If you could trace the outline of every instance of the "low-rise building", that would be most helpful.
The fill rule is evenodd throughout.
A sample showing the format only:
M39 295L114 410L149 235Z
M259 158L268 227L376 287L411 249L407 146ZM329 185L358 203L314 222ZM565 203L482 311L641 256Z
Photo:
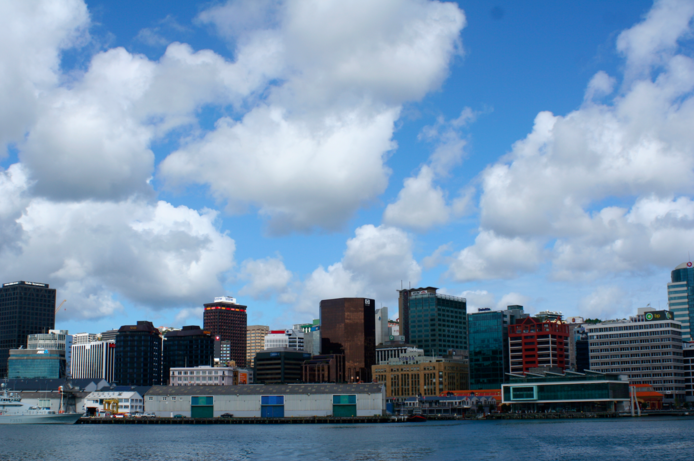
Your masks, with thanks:
M544 412L548 411L589 412L614 412L627 411L630 402L629 383L627 379L616 374L600 373L587 371L585 374L568 371L564 373L541 372L537 371L522 375L510 374L510 383L502 385L502 404L511 405L511 411Z
M311 354L306 352L302 352L287 348L277 348L260 352L256 354L254 371L255 375L255 382L259 384L279 384L302 383L303 362L311 358Z
M385 385L387 398L393 398L397 399L416 396L437 396L450 390L468 388L468 364L462 361L439 357L416 356L402 356L398 358L390 359L387 363L373 366L372 373L374 380Z
M234 387L225 386L189 387L153 386L145 396L145 410L163 418L180 414L188 417L207 418L218 417L224 414L230 414L236 417L311 417L316 416L355 417L382 416L385 410L385 398L384 387L379 384L292 384L288 385L253 385Z
M199 366L197 367L175 367L170 369L169 385L174 386L198 386L223 385L227 386L253 384L253 373L251 369L234 367L221 367Z
M86 415L91 416L95 416L108 409L112 414L116 413L130 415L144 412L144 398L138 391L124 391L110 390L108 391L101 391L93 392L86 396L84 401ZM117 407L112 406L112 402L117 402Z

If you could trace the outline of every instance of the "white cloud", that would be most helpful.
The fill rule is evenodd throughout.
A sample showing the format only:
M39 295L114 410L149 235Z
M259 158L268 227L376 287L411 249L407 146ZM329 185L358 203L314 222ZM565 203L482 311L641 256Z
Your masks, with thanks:
M302 1L265 2L262 8L247 2L230 2L202 13L199 21L213 24L223 35L232 38L239 56L244 54L249 45L262 37L281 44L275 57L279 71L263 102L254 106L238 120L221 119L214 131L171 154L161 165L161 174L171 185L198 183L207 185L216 197L227 202L229 211L242 212L251 205L268 219L270 232L310 231L317 227L332 230L339 229L359 207L373 200L385 190L390 171L384 164L387 154L396 147L391 138L403 103L419 99L439 86L448 73L449 62L459 51L458 35L466 20L455 4L412 0L375 2L360 0L356 4L337 1L306 2Z
M461 163L465 153L464 148L466 144L459 130L477 116L470 108L465 108L459 117L448 122L440 118L434 126L428 126L423 129L419 137L436 143L436 147L429 159L428 164L421 166L416 177L405 178L403 186L395 202L388 205L383 215L383 222L388 225L407 228L420 232L424 232L434 227L446 224L454 217L459 217L469 212L474 189L468 188L461 191L458 197L454 199L451 205L447 204L446 195L442 188L434 184L436 180L449 176L452 169Z
M619 318L627 318L632 315L635 315L634 309L631 308L631 303L627 295L621 288L614 286L601 286L580 300L579 309L582 315L586 318L599 318L603 320Z
M509 305L518 305L525 306L530 300L530 298L526 296L519 293L514 292L510 292L502 296L496 306L498 310L506 310Z
M476 312L480 308L494 307L495 301L495 296L491 293L486 290L466 290L459 296L466 298L467 304L467 312L470 313Z
M412 253L412 240L408 235L399 229L382 226L365 225L356 229L354 238L348 240L346 249L342 260L330 266L326 269L321 266L314 271L304 282L295 308L300 312L317 313L320 300L344 297L363 297L372 298L378 302L389 302L397 297L396 291L400 286L400 281L418 283L421 275L421 268L414 259Z
M202 307L194 307L190 308L184 308L179 310L175 317L175 324L182 326L194 324L197 325L202 325L203 319L203 315L204 311Z
M241 272L241 278L251 282L243 287L239 293L242 295L250 295L255 299L266 298L274 294L282 295L285 291L292 278L292 273L285 266L281 258L268 258L256 260L246 260L242 263Z
M542 111L536 118L533 130L526 138L515 143L511 152L481 174L480 231L475 244L459 253L448 274L459 281L513 276L520 271L532 272L548 259L553 265L553 276L562 279L593 278L609 272L644 271L651 265L670 267L680 262L687 243L693 239L691 195L694 191L694 81L694 60L683 51L676 53L676 41L691 35L690 25L694 10L691 3L658 1L644 22L621 34L618 44L630 66L652 66L657 71L653 77L648 73L635 73L626 90L603 104L591 99L609 93L613 85L612 78L599 72L588 85L585 105L563 117ZM674 14L683 15L669 28L663 18L671 18ZM545 252L539 250L547 246L552 249Z

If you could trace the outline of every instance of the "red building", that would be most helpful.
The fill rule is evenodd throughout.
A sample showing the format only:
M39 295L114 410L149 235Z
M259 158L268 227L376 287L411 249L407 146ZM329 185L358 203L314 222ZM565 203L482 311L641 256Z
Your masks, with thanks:
M210 332L213 337L218 341L229 341L230 346L229 357L239 367L246 367L247 330L247 306L237 304L235 298L227 297L219 297L212 303L204 304L204 325L203 329Z
M515 325L509 326L510 372L521 374L527 372L532 368L541 367L556 367L564 370L568 362L568 350L569 326L557 320L540 321L529 317L517 321Z

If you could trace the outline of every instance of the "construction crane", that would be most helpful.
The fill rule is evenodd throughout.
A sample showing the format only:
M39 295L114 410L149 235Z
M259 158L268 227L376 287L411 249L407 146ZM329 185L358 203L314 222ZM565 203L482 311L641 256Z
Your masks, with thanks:
M56 307L55 314L57 315L58 312L63 305L66 301L67 300L63 300L57 308Z

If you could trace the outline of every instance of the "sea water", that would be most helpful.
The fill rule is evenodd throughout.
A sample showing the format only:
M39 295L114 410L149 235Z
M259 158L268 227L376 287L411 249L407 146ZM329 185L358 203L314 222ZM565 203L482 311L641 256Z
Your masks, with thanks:
M694 417L643 418L515 421L471 421L382 424L326 425L130 425L0 426L0 460L61 460L84 461L121 460L391 460L630 460L694 460Z

